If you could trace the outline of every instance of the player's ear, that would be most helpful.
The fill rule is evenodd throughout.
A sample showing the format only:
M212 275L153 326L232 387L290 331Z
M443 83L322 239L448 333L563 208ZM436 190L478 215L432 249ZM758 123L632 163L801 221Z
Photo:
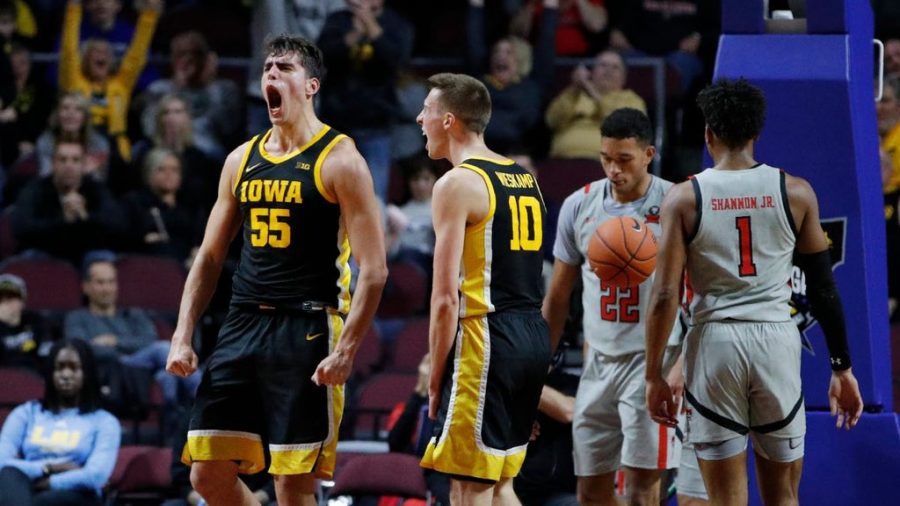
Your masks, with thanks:
M311 96L316 94L319 90L320 86L320 82L318 78L307 78L305 84L305 90L306 94Z
M705 145L710 146L713 142L714 135L708 124L704 126L704 135Z
M453 114L449 112L445 112L443 115L442 125L446 131L454 125L457 120Z
M648 162L652 162L656 154L656 149L654 145L649 143L645 149L645 154L647 158Z

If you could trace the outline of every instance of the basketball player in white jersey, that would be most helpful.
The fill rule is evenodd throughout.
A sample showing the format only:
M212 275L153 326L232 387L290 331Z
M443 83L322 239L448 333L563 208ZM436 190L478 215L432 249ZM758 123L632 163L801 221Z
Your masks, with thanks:
M685 350L685 396L689 403L687 438L694 445L712 505L746 505L748 500L745 452L749 435L752 439L763 504L797 504L804 449L805 421L800 372L801 339L790 317L790 280L794 254L806 274L808 293L815 314L825 334L833 371L829 392L832 413L837 415L837 426L849 429L857 424L863 405L856 380L852 373L841 302L833 280L825 234L821 228L816 194L806 181L755 161L752 150L764 123L765 101L762 91L745 81L720 80L699 94L698 103L706 120L705 140L715 165L669 191L662 208L662 228L656 275L648 307L646 389L647 404L652 418L665 426L675 425L675 407L669 385L663 380L665 347L679 302L680 287L685 269L693 291Z
M584 367L576 397L573 427L575 472L578 477L578 500L581 505L615 505L615 473L624 466L628 503L634 505L659 505L660 477L665 470L678 466L681 448L675 430L653 423L644 407L644 309L653 277L636 287L618 288L606 284L593 273L586 259L588 243L598 225L612 217L623 216L635 219L638 226L647 226L659 235L659 210L665 193L673 184L648 173L648 167L655 154L650 121L643 112L627 108L614 111L602 124L601 161L607 178L590 183L571 194L561 208L554 250L555 260L551 284L543 304L543 313L549 324L553 349L560 339L569 310L570 296L579 274L583 282L584 334L587 343ZM667 365L671 365L677 353L680 329L670 323L664 339L670 347Z

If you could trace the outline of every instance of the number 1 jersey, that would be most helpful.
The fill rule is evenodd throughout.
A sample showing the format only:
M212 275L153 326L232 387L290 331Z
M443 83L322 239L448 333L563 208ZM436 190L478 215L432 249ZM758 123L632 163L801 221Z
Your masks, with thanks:
M238 201L243 220L242 234L243 242L239 264L233 278L232 305L298 309L304 301L322 302L345 314L349 309L350 297L349 240L343 225L336 197L328 192L322 184L321 172L323 162L333 147L345 136L326 125L304 146L282 156L274 156L266 152L264 145L272 130L251 140L240 166L233 190Z
M785 175L781 170L762 164L749 169L739 170L706 169L692 178L697 210L696 227L688 243L687 270L693 294L690 305L692 324L729 319L749 321L783 322L790 320L791 275L795 242L795 229L785 187Z

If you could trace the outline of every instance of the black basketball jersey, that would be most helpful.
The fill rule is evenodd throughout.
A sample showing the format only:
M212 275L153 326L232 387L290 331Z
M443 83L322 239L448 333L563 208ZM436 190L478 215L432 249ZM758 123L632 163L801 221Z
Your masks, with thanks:
M272 130L252 139L240 165L234 188L243 218L243 245L239 264L233 278L232 304L293 309L301 308L305 301L323 302L345 313L349 310L349 294L350 274L348 263L350 252L348 236L343 226L336 198L323 187L321 175L322 164L331 149L345 136L326 125L304 146L285 155L276 157L267 153L264 146Z
M490 196L490 211L480 223L467 225L465 233L461 271L460 317L468 317L512 309L526 310L540 308L542 299L542 241L546 210L536 179L521 167L510 160L492 160L481 158L468 158L459 167L478 173L484 180Z

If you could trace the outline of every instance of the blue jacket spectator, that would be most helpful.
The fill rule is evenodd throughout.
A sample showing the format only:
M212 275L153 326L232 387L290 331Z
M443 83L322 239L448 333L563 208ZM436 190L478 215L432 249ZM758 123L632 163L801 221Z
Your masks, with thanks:
M28 506L34 504L100 504L102 487L106 484L114 468L121 437L121 428L117 419L100 408L100 395L94 359L89 345L82 341L63 340L56 343L50 351L50 365L47 369L45 395L41 401L30 401L17 407L6 420L0 434L0 505Z

